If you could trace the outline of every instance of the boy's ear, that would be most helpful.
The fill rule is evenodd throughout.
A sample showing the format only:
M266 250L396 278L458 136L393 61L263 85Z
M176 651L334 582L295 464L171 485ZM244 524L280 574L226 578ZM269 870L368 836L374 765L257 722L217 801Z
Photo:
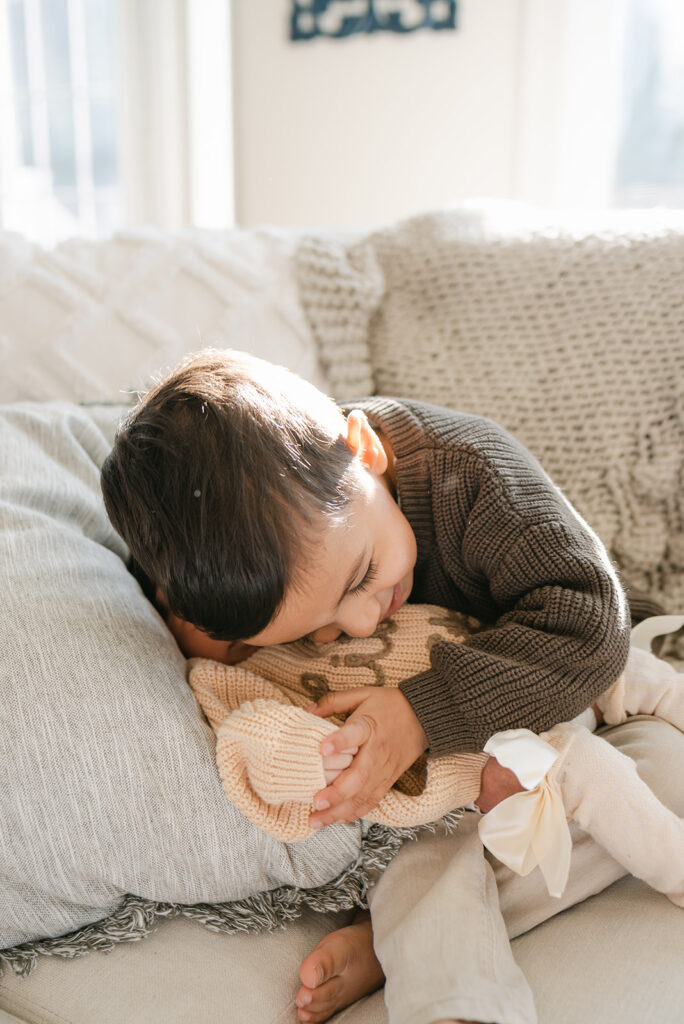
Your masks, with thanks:
M378 476L384 475L388 467L388 459L384 448L378 436L369 423L364 412L356 408L348 414L347 423L346 443L352 452L361 462L365 467Z

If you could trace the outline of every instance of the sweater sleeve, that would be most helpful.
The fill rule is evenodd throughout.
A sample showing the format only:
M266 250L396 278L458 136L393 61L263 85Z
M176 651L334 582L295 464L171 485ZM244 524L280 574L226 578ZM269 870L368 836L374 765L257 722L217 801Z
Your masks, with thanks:
M587 708L623 671L629 647L629 619L624 596L604 546L549 480L529 453L504 431L487 422L494 432L481 452L444 451L433 473L442 483L433 492L434 514L444 571L474 613L488 620L490 627L461 643L436 642L431 651L431 668L400 684L428 736L430 757L452 752L481 750L492 733L522 726L539 733Z

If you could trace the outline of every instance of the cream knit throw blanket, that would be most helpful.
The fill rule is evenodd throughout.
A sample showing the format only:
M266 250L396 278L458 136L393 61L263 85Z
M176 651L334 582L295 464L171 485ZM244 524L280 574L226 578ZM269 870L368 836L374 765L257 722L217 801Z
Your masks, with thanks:
M370 638L345 638L323 645L304 640L288 645L260 649L241 665L229 666L205 659L189 661L189 684L217 735L216 761L227 796L247 817L271 835L283 841L296 841L312 835L308 823L314 794L326 786L319 743L342 723L340 718L322 719L303 710L326 692L348 689L356 685L397 686L404 678L428 668L431 643L441 639L462 640L479 627L473 619L430 605L405 605ZM366 820L393 826L410 826L433 822L474 800L479 793L481 773L487 754L454 754L430 760L423 758L407 771Z
M525 443L600 536L620 566L626 583L648 593L672 612L684 608L684 216L671 211L600 214L582 225L530 210L492 204L432 213L347 242L325 235L304 237L297 252L300 294L336 397L347 399L374 392L409 397L487 416L501 423Z

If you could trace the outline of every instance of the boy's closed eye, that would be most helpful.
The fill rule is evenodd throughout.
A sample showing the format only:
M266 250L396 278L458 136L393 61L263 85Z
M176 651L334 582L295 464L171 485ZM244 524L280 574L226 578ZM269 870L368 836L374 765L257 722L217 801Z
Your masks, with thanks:
M377 578L378 572L377 563L371 558L365 574L361 581L353 587L349 589L347 593L350 595L354 595L365 591L370 584Z
M342 596L340 603L345 597L357 595L366 591L369 585L377 578L378 572L378 564L371 558L363 577L359 583L348 587ZM345 633L343 630L337 630L335 636L328 636L327 631L330 627L321 627L305 635L304 639L317 643L327 643ZM324 635L320 636L323 631Z

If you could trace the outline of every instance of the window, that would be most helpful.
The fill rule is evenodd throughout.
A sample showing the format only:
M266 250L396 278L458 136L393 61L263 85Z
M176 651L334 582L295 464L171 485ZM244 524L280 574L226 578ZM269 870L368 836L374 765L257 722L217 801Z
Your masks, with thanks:
M4 227L21 230L29 236L48 243L74 233L95 237L109 233L121 223L122 206L116 97L116 63L115 0L2 0L0 40L4 48L0 65L5 68L0 111L2 138L0 177L1 219Z
M70 235L102 237L121 227L145 223L176 230L190 223L219 228L233 224L233 200L230 0L0 0L0 225L48 246Z
M628 0L622 90L622 123L615 164L614 201L619 206L643 206L660 205L684 207L684 6L680 0Z
M521 0L519 76L520 116L516 131L516 178L513 191L516 197L539 205L585 207L684 205L684 4L677 0L526 0Z

